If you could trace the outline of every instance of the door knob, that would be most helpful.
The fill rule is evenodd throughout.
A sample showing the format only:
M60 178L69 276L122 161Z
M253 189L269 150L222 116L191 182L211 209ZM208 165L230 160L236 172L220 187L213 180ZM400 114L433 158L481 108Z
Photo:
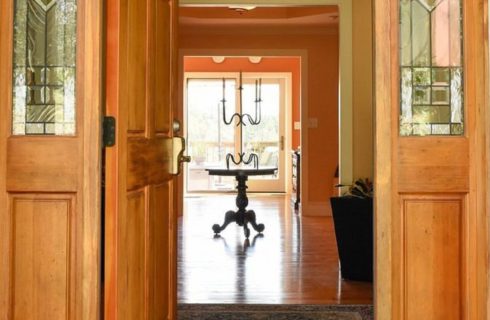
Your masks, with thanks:
M191 157L187 155L183 155L186 149L186 142L184 137L172 137L172 159L171 164L170 173L174 175L179 175L181 172L183 162L184 163L188 163L191 161Z
M175 134L179 133L181 128L181 124L179 120L175 119L174 120L172 124L172 128L174 133Z

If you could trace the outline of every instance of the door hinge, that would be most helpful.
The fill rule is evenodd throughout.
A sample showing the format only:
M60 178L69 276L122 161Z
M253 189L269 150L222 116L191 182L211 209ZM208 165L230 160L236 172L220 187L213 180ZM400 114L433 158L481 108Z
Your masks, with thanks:
M116 120L114 117L110 116L105 116L103 122L103 143L104 147L111 147L115 145L116 136L115 131L116 133Z

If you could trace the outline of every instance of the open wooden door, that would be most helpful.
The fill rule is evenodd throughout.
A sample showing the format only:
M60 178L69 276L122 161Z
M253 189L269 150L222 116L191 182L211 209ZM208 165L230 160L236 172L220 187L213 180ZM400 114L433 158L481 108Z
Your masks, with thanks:
M100 151L101 43L102 9L100 0L1 0L0 5L0 248L0 320L14 320L99 319L100 236Z
M487 97L488 89L488 69L487 0L375 0L376 140L376 240L376 311L378 320L463 319L487 319L488 273L488 136L490 126Z
M106 149L105 280L105 319L129 320L140 319L176 319L176 229L177 217L173 209L173 177L171 173L173 145L173 108L176 90L175 35L177 0L107 0L107 116L113 116L116 121L116 145Z

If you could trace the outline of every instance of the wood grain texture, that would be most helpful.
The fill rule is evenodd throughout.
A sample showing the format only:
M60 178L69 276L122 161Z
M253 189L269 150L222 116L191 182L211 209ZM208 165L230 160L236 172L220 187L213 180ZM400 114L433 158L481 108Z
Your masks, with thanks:
M185 198L185 213L179 220L179 261L178 270L179 292L179 303L287 304L373 304L373 288L372 283L339 280L338 256L332 217L307 217L296 214L292 207L288 196L271 196L249 195L249 209L255 210L258 222L266 224L263 237L257 237L253 230L248 244L243 236L242 228L231 225L221 233L221 237L215 239L211 227L215 223L221 223L225 212L235 208L235 197L232 195L210 196Z
M79 116L84 120L79 124L83 126L79 135L83 140L82 144L84 164L78 167L79 174L84 177L82 187L83 196L78 204L84 211L82 222L82 232L77 236L82 237L83 247L82 274L83 284L80 291L82 302L80 307L82 313L80 319L85 320L99 320L101 312L101 250L101 198L102 161L101 130L101 119L103 104L102 92L103 80L103 49L102 45L103 41L103 2L96 0L85 1L79 7L82 12L80 20L84 27L83 32L83 45L79 50L82 54L81 68L83 76L79 83L83 83L83 94L79 102L83 107Z
M490 94L489 90L490 76L490 43L489 20L490 13L488 1L484 1L482 6L483 16L483 49L481 53L483 62L483 68L484 72L480 74L482 78L479 83L480 89L485 92L485 96L478 110L478 126L480 134L483 140L479 139L478 143L483 145L483 152L479 154L480 161L477 170L487 171L487 175L478 175L479 184L485 187L480 197L488 200L480 202L481 209L478 210L479 213L476 222L479 227L477 243L478 258L477 269L478 279L487 280L478 282L478 298L479 303L478 318L487 318L490 313L490 276L489 265L486 258L489 254L490 250L489 244L490 238L490 218L488 215L490 204L489 197L490 199L490 173L488 169L488 161L490 158L490 148L486 147L490 138L490 112L488 112L488 107L490 103ZM483 170L479 167L483 166Z
M468 277L466 281L466 306L464 316L469 319L488 319L489 315L486 307L490 300L488 272L489 264L487 259L482 257L488 257L488 244L489 238L488 229L490 197L488 186L488 170L489 162L488 153L490 149L488 145L489 140L488 131L489 124L488 119L488 61L489 57L486 53L488 46L488 1L478 0L464 1L464 25L465 35L468 40L464 43L466 76L465 81L467 112L466 116L468 124L467 134L469 141L470 167L470 192L468 198L468 209L469 215L467 221L468 236L467 255L464 267Z
M156 5L155 24L156 22L156 39L160 39L155 44L156 55L155 56L155 70L168 70L168 72L160 72L156 74L155 83L157 89L155 92L155 113L154 124L156 133L168 135L170 134L172 118L170 113L164 111L174 104L172 100L171 84L176 80L171 78L174 77L170 71L172 67L171 58L173 55L171 50L176 50L176 43L172 43L172 28L168 23L171 19L173 9L165 1L157 0Z
M465 210L463 197L456 197L452 199L427 196L423 198L419 196L403 196L402 201L404 252L404 285L405 289L404 314L404 319L461 319L463 302L463 277L462 262L464 245L463 228Z
M128 113L128 132L143 133L147 128L146 116L147 108L147 88L150 84L148 82L148 71L147 62L150 57L148 42L152 34L147 28L148 20L148 4L151 0L145 0L141 1L127 1L128 8L127 15L127 27L125 36L128 44L126 60L128 70L127 79L127 90L126 94Z
M7 177L7 190L11 192L19 191L30 192L51 192L70 191L74 192L78 190L79 168L79 152L78 154L79 143L78 139L68 138L36 137L17 137L9 139L7 147L7 164L8 168Z
M158 127L162 119L172 119L172 105L161 101L170 102L170 83L158 79L171 79L169 61L161 61L162 50L173 48L168 35L174 16L169 14L171 2L159 0L109 0L107 16L107 114L117 118L117 145L106 152L106 221L105 286L104 319L175 319L176 294L173 288L176 251L174 247L176 234L174 229L172 184L173 178L169 173L169 156L172 152L171 132Z
M168 169L171 158L171 140L164 138L149 139L143 138L130 138L128 141L128 158L127 163L128 167L127 176L127 190L134 190L147 185L153 185L158 184L171 178L168 173Z
M398 50L391 45L392 22L393 18L391 6L394 1L378 0L373 0L374 42L375 111L375 158L374 181L376 193L374 200L374 206L375 264L374 268L375 298L375 316L377 320L393 320L393 292L394 288L392 279L393 261L392 257L393 243L392 217L391 213L396 206L396 202L393 196L396 190L396 184L394 183L392 158L393 154L393 125L392 121L397 119L392 116L392 97L394 89L392 87L393 66L397 53L393 50Z
M120 243L118 247L118 255L120 259L118 274L119 278L117 282L124 283L124 285L119 286L118 296L120 300L118 306L118 319L145 319L147 315L146 311L147 307L146 296L146 274L145 270L146 262L146 239L147 229L146 204L147 194L145 190L141 190L128 195L127 202L127 211L125 215L119 219L119 232Z
M73 299L76 290L75 273L81 271L80 265L76 265L76 237L76 232L74 198L69 196L54 196L40 197L33 195L32 197L14 196L11 201L12 241L12 264L13 268L12 277L12 312L11 319L21 320L38 319L75 319Z
M398 188L399 192L418 192L422 190L425 192L469 192L469 165L468 140L464 139L458 139L434 137L426 137L422 139L418 137L400 139L398 143Z
M153 202L151 206L152 210L149 216L149 224L150 228L149 241L149 250L150 254L148 266L149 277L156 280L150 282L149 293L150 319L163 319L168 315L170 303L163 303L169 300L172 295L170 283L171 282L170 271L172 266L168 258L171 254L169 251L172 234L172 230L170 227L170 221L171 217L166 213L170 211L171 200L169 199L170 189L170 183L166 183L151 188L150 202Z
M0 258L0 320L11 320L10 298L11 274L10 248L11 244L11 221L8 209L9 203L8 194L6 190L7 162L7 140L11 131L11 126L10 122L11 116L12 86L13 20L13 1L0 1L0 8L0 43L0 67L2 71L2 75L0 78L0 112L2 116L0 118L0 222Z
M377 272L376 307L377 319L424 319L418 309L426 310L431 318L485 319L488 293L487 264L480 256L487 256L487 222L488 195L487 182L488 151L486 145L488 131L486 121L488 117L486 101L486 79L481 71L482 66L486 66L488 58L484 56L484 46L487 36L487 1L474 0L463 1L464 11L465 135L457 137L400 137L398 133L399 105L399 86L398 1L375 1L376 46L376 106L377 110L376 147L376 202ZM410 217L404 217L403 199L410 196L411 201L421 201L431 197L439 202L450 202L456 198L464 204L459 215L434 218L432 212L440 210L435 206L412 206ZM459 219L459 244L450 245L424 234L429 224L433 236L455 232L455 216ZM407 245L407 232L414 234L409 242L421 245L416 239L423 238L433 246L418 254L412 245ZM427 265L427 261L436 262L446 261L451 264L447 273L438 273L435 264ZM448 289L446 285L451 287L446 298L436 294ZM459 279L463 279L456 286L453 277L456 272L460 274ZM444 314L434 311L444 307L453 314ZM424 282L429 287L420 290ZM445 208L454 213L456 208ZM385 119L391 119L391 124L387 124ZM411 226L407 230L407 220ZM383 243L380 239L390 240Z
M14 311L22 318L35 317L39 319L98 319L99 314L100 244L100 160L101 147L100 142L101 48L101 2L96 0L81 1L77 7L76 135L72 137L51 136L47 137L11 136L12 102L12 88L13 0L5 0L0 5L0 62L2 73L0 80L0 184L0 219L8 223L0 223L0 319L13 319ZM17 208L23 212L16 224L16 230L21 231L30 226L25 214L32 214L33 221L42 219L34 229L42 227L43 236L31 239L36 245L44 244L37 255L23 256L24 264L18 268L11 260L14 256L13 250L15 237L10 228L13 217L9 215ZM53 218L52 214L64 211L63 204L56 203L70 202L69 224L74 223L76 227L70 226L69 248L70 262L69 278L64 281L70 285L65 294L59 287L60 278L63 271L59 269L58 258L63 256L58 241L62 231L57 228L63 219ZM13 290L27 290L31 292L42 292L46 286L45 294L54 297L41 306L34 296L23 295L23 305L18 305L9 297L18 296ZM12 285L14 277L30 276L22 273L30 258L30 265L38 282L31 288ZM51 257L54 273L46 270L46 260L44 256ZM28 251L33 249L17 247L16 252ZM13 207L13 198L20 207ZM61 299L64 293L67 299Z

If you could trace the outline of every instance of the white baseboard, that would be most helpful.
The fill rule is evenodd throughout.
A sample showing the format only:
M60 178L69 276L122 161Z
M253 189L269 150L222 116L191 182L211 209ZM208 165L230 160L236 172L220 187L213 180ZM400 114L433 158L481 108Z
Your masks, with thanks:
M301 214L304 216L332 216L331 208L329 200L324 202L310 202L306 203L302 202L301 205Z

